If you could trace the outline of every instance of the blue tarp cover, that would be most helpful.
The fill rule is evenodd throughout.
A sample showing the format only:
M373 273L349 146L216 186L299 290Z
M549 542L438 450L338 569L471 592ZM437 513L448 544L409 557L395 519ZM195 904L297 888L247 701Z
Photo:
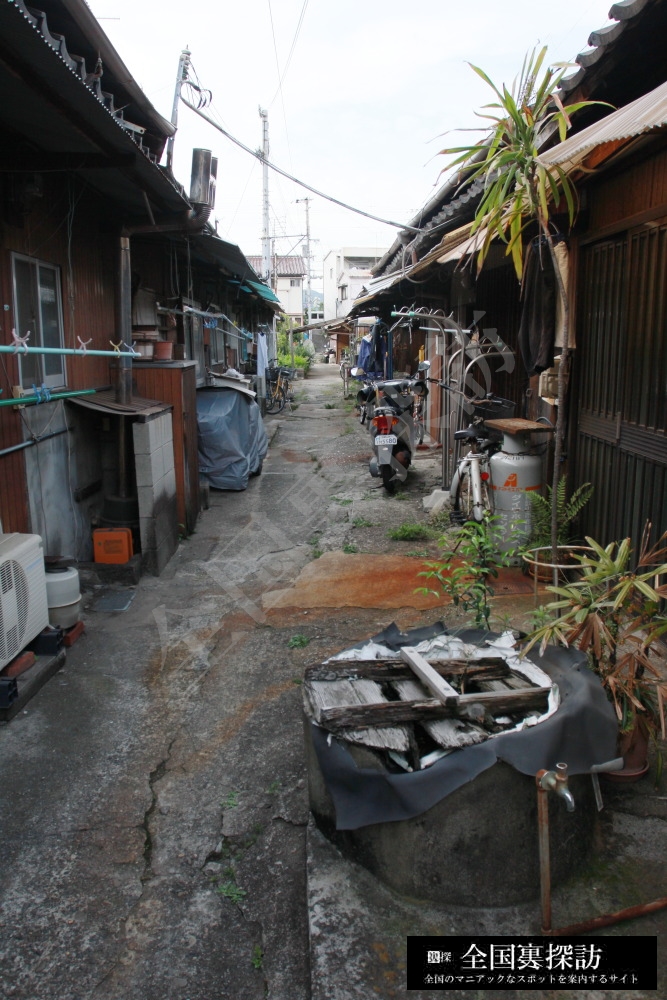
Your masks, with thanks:
M231 490L246 490L250 476L257 475L261 470L262 463L268 449L268 439L263 424L258 404L249 396L232 388L208 387L197 391L198 452L200 473L206 477L213 488Z

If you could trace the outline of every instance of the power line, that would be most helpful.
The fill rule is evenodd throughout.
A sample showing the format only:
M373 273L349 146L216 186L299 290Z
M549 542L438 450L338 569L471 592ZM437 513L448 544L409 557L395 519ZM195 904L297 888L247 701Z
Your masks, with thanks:
M181 101L194 112L215 128L231 141L249 154L267 165L271 169L314 194L347 210L389 226L415 233L420 233L420 229L406 224L382 218L352 206L321 191L295 177L276 165L267 160L265 161L262 153L251 149L233 136L202 111L188 101L181 94Z
M281 88L287 73L296 45L303 22L306 10L309 0L304 0L288 57L286 61L285 66L282 72L279 76L279 81L278 88L273 96L271 103L272 104Z

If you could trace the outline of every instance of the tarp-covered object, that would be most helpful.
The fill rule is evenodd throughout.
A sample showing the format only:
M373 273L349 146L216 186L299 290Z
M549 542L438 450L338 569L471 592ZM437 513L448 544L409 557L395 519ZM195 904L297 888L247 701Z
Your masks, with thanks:
M617 756L618 721L598 677L587 668L585 655L577 650L548 646L542 658L533 650L531 658L558 687L560 702L558 710L539 724L519 731L506 732L484 742L454 751L433 765L418 772L397 774L357 766L343 741L311 721L311 735L321 772L333 800L338 830L353 830L378 823L410 819L421 814L500 760L526 775L535 775L539 769L553 769L558 762L567 762L569 774L588 773L594 765L606 763ZM439 622L431 631L417 630L402 634L394 625L355 649L364 648L364 658L370 643L384 647L385 656L407 644L422 650L421 643L446 630ZM485 647L492 634L471 630L460 633L460 639Z
M208 387L197 391L198 452L200 473L206 477L213 489L246 490L250 476L259 474L268 449L268 440L257 403L247 395L232 388Z

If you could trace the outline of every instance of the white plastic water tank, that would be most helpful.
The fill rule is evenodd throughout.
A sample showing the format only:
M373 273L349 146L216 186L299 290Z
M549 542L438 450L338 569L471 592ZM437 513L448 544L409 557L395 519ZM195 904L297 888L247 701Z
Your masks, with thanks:
M46 573L46 585L50 624L64 628L68 628L74 625L79 620L81 599L79 576L78 571L72 567L64 567L62 568L49 568Z

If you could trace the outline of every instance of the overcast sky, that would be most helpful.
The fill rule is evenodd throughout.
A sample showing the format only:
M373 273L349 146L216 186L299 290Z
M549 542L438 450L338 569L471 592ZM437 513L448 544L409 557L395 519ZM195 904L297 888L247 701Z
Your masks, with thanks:
M102 26L149 100L169 119L180 52L188 46L198 81L214 95L208 113L245 144L255 150L261 143L260 105L269 111L270 159L290 173L332 196L380 217L408 222L445 179L438 176L446 160L437 151L461 138L450 131L475 125L474 112L490 99L488 90L466 63L477 63L497 82L512 82L528 49L546 43L551 61L570 61L585 48L589 33L607 23L610 0L467 0L265 0L160 0L87 0ZM261 253L261 165L181 104L175 146L175 172L188 190L192 147L210 148L219 159L215 216L220 237L238 244L246 255ZM397 230L343 210L314 196L310 208L314 277L321 275L321 256L341 245L389 247ZM309 193L271 171L270 176L271 226L277 253L303 252L306 206L295 202Z

